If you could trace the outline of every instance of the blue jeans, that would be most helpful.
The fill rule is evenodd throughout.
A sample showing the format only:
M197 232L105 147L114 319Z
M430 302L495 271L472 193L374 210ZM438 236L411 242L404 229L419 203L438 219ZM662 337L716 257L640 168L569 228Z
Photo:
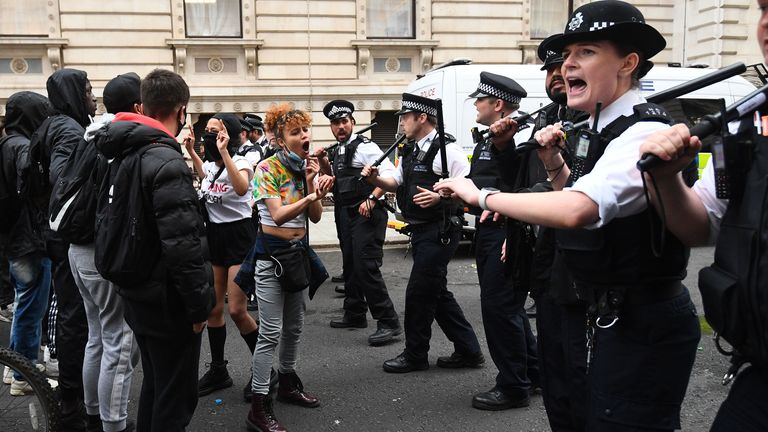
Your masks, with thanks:
M41 322L47 306L51 283L51 262L49 258L36 254L29 254L24 256L10 260L10 273L15 282L15 300L17 304L11 331L11 341L10 348L24 356L33 363L37 363L41 336ZM22 378L20 374L15 372L14 376L18 381Z

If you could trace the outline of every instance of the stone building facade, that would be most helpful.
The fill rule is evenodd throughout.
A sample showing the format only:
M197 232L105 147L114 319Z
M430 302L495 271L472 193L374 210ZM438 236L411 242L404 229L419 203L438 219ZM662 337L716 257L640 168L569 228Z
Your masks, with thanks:
M383 124L381 133L390 134L395 121L391 114L399 108L400 95L410 80L437 64L457 58L470 58L476 63L536 63L535 49L541 39L562 29L570 10L586 2L582 0L91 0L0 0L0 118L6 97L18 90L45 92L45 80L56 68L69 67L86 70L98 96L109 78L131 70L143 75L157 67L172 69L183 75L191 86L192 99L188 108L193 121L219 111L263 113L272 103L287 100L314 113L316 141L329 142L332 138L321 110L326 101L340 97L353 101L359 126L375 120ZM657 63L706 64L717 68L740 60L746 63L763 62L755 37L755 25L760 15L755 0L632 0L668 40L668 47L655 59Z

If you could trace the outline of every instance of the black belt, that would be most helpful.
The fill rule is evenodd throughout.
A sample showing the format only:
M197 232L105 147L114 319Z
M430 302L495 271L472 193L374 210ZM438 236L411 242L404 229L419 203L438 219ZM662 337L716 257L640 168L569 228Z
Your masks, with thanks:
M407 224L407 230L412 233L424 232L430 230L435 229L439 225L439 221L435 221L431 222L422 222L414 224Z
M684 292L683 284L679 281L674 281L670 282L665 282L649 283L641 285L636 285L628 286L624 294L623 305L634 305L638 306L651 304L669 300L678 296Z

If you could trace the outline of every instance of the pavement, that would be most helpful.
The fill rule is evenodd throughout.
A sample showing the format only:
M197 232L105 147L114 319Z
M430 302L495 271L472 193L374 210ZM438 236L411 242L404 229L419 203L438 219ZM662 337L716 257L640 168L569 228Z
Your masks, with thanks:
M405 346L402 337L390 344L379 347L369 347L366 339L375 329L375 323L369 316L367 329L332 329L328 321L341 315L343 297L336 294L330 281L323 284L307 307L297 369L307 391L319 396L321 406L313 410L275 402L275 413L290 432L338 432L525 431L542 432L550 430L540 395L533 396L529 407L498 412L481 411L471 407L472 395L493 387L497 370L489 356L482 321L475 262L469 247L462 245L448 268L448 285L476 332L486 358L486 365L480 369L447 370L435 367L436 357L451 354L452 346L437 325L433 326L429 370L400 375L382 372L382 362L399 354ZM227 319L228 336L225 355L235 385L199 399L197 409L188 430L204 432L245 431L244 420L250 406L242 401L242 389L250 375L251 356L231 319ZM720 381L729 364L728 359L717 353L710 333L703 333L682 411L682 430L700 431L708 429L729 388L721 386ZM404 310L405 289L412 263L404 245L396 243L385 247L382 272L394 304L402 320ZM685 281L701 314L701 300L696 287L699 268L712 262L712 248L692 250L688 276ZM336 247L321 247L317 252L331 275L341 270L341 253ZM132 381L128 415L135 419L143 372L138 366ZM325 221L314 232L319 244L328 244L329 232L333 241L332 211L323 214ZM211 359L208 338L204 333L200 361L200 376ZM6 344L10 325L0 322L0 344ZM0 391L7 391L8 386L0 386Z

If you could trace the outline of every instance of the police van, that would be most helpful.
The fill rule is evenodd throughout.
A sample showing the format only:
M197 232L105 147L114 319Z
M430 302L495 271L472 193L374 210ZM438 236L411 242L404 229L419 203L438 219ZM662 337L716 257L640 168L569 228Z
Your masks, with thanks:
M551 103L545 92L546 71L540 70L541 65L495 65L472 64L470 60L460 59L437 66L413 81L405 88L406 92L434 99L441 99L445 131L454 137L470 158L474 147L471 129L476 127L482 130L488 127L475 123L477 113L474 104L475 99L468 97L477 87L481 71L486 71L512 78L526 90L528 96L520 102L520 111L529 113ZM676 121L693 125L704 115L718 112L755 90L756 86L742 76L737 75L669 101L662 103ZM711 73L715 69L656 66L640 81L640 92L646 97ZM519 144L531 138L531 128L519 130L514 141ZM465 230L465 237L469 237L473 231L474 218L470 218L469 224ZM392 223L390 227L397 229L402 224ZM705 161L708 155L703 155L700 161Z

